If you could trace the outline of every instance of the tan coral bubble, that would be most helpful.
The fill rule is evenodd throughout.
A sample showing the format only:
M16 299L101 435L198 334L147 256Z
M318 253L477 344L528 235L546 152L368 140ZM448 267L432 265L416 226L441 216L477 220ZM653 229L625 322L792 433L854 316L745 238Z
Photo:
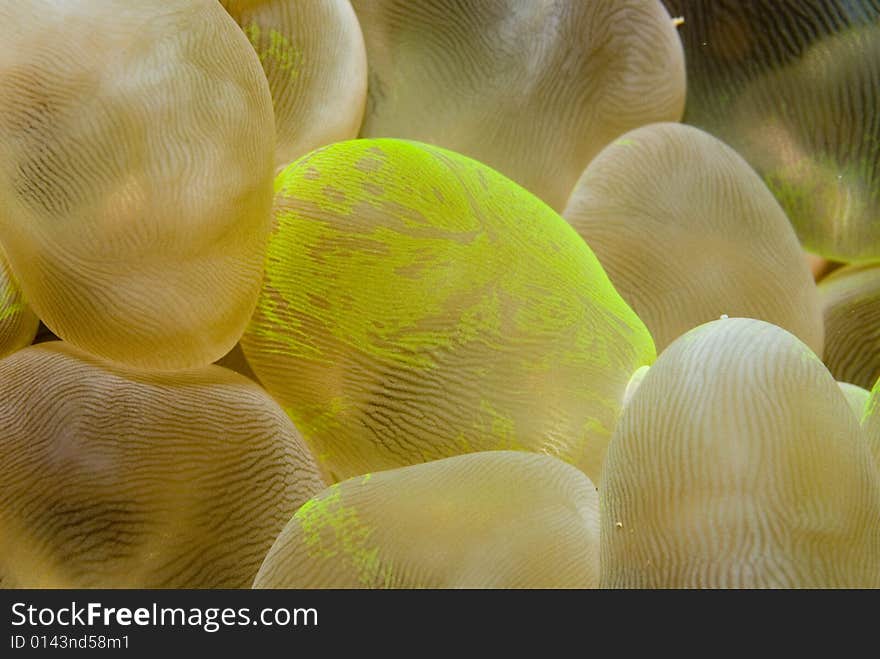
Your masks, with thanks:
M402 137L435 144L483 161L543 199L554 209L561 210L580 173L600 148L625 131L650 122L680 120L684 106L685 82L682 47L668 12L655 0L550 0L483 0L479 2L456 2L449 0L354 0L354 6L362 26L368 55L369 79L367 109L361 134L366 137Z
M870 397L870 392L862 387L845 382L838 382L838 384L856 418L861 421L867 409L867 404Z
M444 149L404 140L352 140L328 146L297 161L278 176L274 229L269 246L263 290L254 317L241 341L248 361L263 384L289 412L332 480L477 451L510 449L544 452L582 468L595 483L599 481L603 456L632 373L655 358L652 340L644 325L617 294L590 249L561 217L530 193L484 165Z
M39 319L25 302L18 284L6 261L2 249L0 249L0 358L28 345L33 341L40 323Z
M714 0L663 0L671 12L687 17L680 31L686 55L689 96L684 120L716 135L737 150L763 176L789 216L804 246L816 254L839 261L872 261L880 257L880 150L880 122L875 121L880 108L880 5L874 1L824 0Z
M616 288L649 328L659 351L689 329L725 315L763 319L790 330L820 355L823 347L823 328L817 288L787 217L763 182L739 155L714 137L693 127L669 123L648 125L629 132L607 147L585 170L562 214L593 249Z
M865 432L869 446L873 455L878 470L880 470L880 378L871 390L869 399L865 406L864 412L862 416L862 426Z
M867 266L849 266L836 271L819 283L820 299L823 307L826 339L824 361L835 378L870 389L880 377L880 265Z
M0 535L0 583L6 587L116 588L191 587L248 588L272 542L300 505L325 487L316 465L289 419L264 391L245 378L215 365L168 374L141 372L100 361L62 342L52 342L20 350L0 362Z
M786 331L759 320L728 319L705 324L677 340L660 355L625 408L609 447L600 491L601 525L601 584L606 587L880 587L880 473L874 465L858 421L833 378L810 349Z
M222 4L239 24L252 43L263 65L273 98L277 133L276 166L283 166L312 150L330 143L356 137L362 121L367 91L367 65L363 37L355 14L348 0L220 0Z
M301 507L271 548L253 584L257 588L595 588L598 584L598 549L599 527L598 496L592 483L579 471L549 456L500 451L462 456L362 476L334 485Z
M274 139L271 96L259 61L243 33L214 0L153 0L138 3L35 0L27 3L0 3L4 37L0 44L0 236L27 300L52 332L94 354L140 367L168 369L205 365L225 354L238 339L256 303L270 218Z

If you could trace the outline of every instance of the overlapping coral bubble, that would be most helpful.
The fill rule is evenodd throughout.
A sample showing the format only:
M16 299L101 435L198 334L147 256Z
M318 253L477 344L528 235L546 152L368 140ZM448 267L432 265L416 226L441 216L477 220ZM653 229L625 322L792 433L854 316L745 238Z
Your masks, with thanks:
M840 388L815 354L789 332L761 320L731 318L702 325L675 341L652 366L624 410L609 447L600 494L601 515L601 584L606 587L755 588L880 588L880 472L874 464L865 435Z
M760 173L782 205L804 246L811 252L843 262L871 262L880 257L880 140L880 122L875 121L880 107L880 5L874 0L749 0L663 0L671 14L685 18L680 31L687 63L688 98L684 121L709 131L732 146Z
M277 138L275 161L277 166L283 167L311 150L333 142L356 137L362 121L367 91L367 65L363 38L357 18L348 0L219 0L238 23L253 45L263 66L273 98Z
M585 474L554 458L520 452L496 451L472 454L361 476L334 485L302 506L272 546L255 580L255 588L595 588L598 584L599 519L598 494Z
M666 123L646 125L627 133L604 149L583 172L563 214L592 248L619 292L646 324L660 351L691 328L726 315L762 319L790 330L821 356L823 348L823 323L817 289L791 224L763 181L733 149L701 130L680 124Z
M243 350L260 381L288 411L333 480L475 451L508 449L531 450L557 456L582 468L597 483L602 460L631 373L654 358L654 345L644 325L618 295L590 249L561 217L530 193L483 164L443 149L413 142L380 139L341 142L311 153L286 169L276 181L275 226L269 244L265 278L256 313L243 338Z
M140 2L38 1L0 4L4 37L0 42L0 239L27 301L53 333L94 354L142 368L171 369L205 365L225 354L240 336L256 302L270 220L275 124L267 82L258 58L243 33L214 0L151 0Z
M168 373L144 372L98 360L63 342L52 342L20 350L0 362L0 460L6 466L0 473L0 585L10 587L248 588L271 544L297 508L324 487L315 462L288 418L267 394L248 379L218 366Z
M581 172L595 154L621 133L648 122L680 120L685 105L685 72L682 46L669 15L658 0L551 0L481 0L477 2L457 2L449 0L353 0L365 37L369 70L368 103L361 134L365 137L390 137L414 139L457 151L499 170L560 212Z

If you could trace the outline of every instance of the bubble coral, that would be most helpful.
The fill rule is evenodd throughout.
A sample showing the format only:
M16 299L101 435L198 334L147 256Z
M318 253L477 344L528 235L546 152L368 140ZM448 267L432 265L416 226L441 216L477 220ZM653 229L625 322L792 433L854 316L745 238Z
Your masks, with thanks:
M821 355L823 346L822 315L815 283L787 217L760 178L736 152L712 136L688 125L666 123L649 125L629 132L604 149L585 170L562 214L592 248L617 290L645 323L660 351L689 329L724 315L760 318L789 330Z
M865 413L871 392L859 386L844 382L837 382L840 388L857 419L861 420Z
M824 314L826 341L824 360L832 374L838 379L870 389L880 376L880 265L868 266L848 266L834 272L819 283L819 292Z
M325 487L316 465L284 412L252 381L216 366L165 374L143 372L103 362L59 341L20 350L0 362L0 513L0 584L6 587L248 588L272 542L300 505Z
M34 340L40 323L39 319L25 302L17 282L7 263L1 248L0 251L0 358L28 345Z
M310 151L330 143L356 137L362 121L367 91L367 67L363 36L355 14L348 0L219 0L243 29L257 52L267 77L273 100L277 137L275 163L281 168Z
M686 587L880 587L880 472L872 462L865 437L836 382L815 355L791 334L761 320L732 318L705 324L678 339L659 356L624 410L609 447L600 490L601 529L600 582L603 587Z
M256 577L254 588L595 588L598 584L598 551L599 529L598 496L590 480L576 469L552 457L519 452L500 451L470 454L358 477L332 486L302 506L274 543Z
M259 60L242 32L214 0L153 0L141 2L33 1L0 3L4 37L0 43L0 238L28 303L53 332L93 354L143 368L170 369L204 365L222 356L235 344L252 312L260 284L262 261L271 218L274 127L270 93Z
M476 3L447 0L355 0L353 4L365 36L369 71L368 100L361 136L409 138L442 146L484 162L533 192L556 210L561 210L580 173L596 153L616 136L647 122L680 120L684 108L685 70L681 44L670 17L658 0L550 0L482 0Z
M866 434L869 446L873 455L877 468L880 469L880 379L871 390L869 399L865 406L862 418L862 425Z
M616 293L591 251L564 220L538 199L485 165L443 149L406 141L381 139L345 141L314 152L288 167L276 180L275 228L270 239L264 284L254 316L241 341L248 361L261 382L286 409L333 480L480 450L520 449L551 453L582 468L595 483L627 382L635 369L654 360L653 342L643 324Z
M878 260L880 252L880 148L880 122L875 120L880 110L880 4L874 0L753 0L664 0L671 13L685 17L680 32L686 54L688 93L685 121L709 131L736 149L765 179L787 213L806 248L828 258L846 262Z

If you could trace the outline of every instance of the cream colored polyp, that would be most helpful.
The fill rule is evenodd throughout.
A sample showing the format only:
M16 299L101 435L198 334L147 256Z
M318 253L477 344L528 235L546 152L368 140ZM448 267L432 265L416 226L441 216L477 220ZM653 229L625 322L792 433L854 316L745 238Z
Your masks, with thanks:
M222 4L239 24L253 45L264 68L272 95L276 121L277 143L275 161L279 169L312 150L330 143L356 137L362 121L367 92L367 65L363 37L355 14L348 0L220 0Z
M299 506L325 487L314 460L286 415L264 391L245 377L216 366L169 373L149 373L100 361L60 341L23 349L0 361L0 554L0 586L40 588L248 588L272 542Z
M651 368L623 412L608 451L600 492L601 526L601 585L612 588L805 587L880 587L880 477L859 424L840 388L816 356L790 333L760 320L730 318L709 323L689 332L666 349Z
M837 379L870 389L880 377L880 266L874 264L866 266L848 266L835 271L821 282L818 287L824 318L826 336L825 363Z
M685 72L682 46L669 15L658 0L486 0L459 2L451 0L353 0L363 30L369 67L368 101L361 134L365 137L400 137L431 143L468 155L502 172L560 212L584 167L608 143L626 130L655 121L679 121L685 105Z
M661 123L641 127L626 133L603 150L583 172L563 214L596 254L619 293L647 325L660 351L687 330L725 315L756 318L772 322L794 333L821 356L823 348L823 326L819 295L796 236L784 212L759 177L735 151L707 133L683 124Z
M211 0L138 1L0 2L3 38L0 42L0 238L27 300L52 332L94 354L143 368L175 369L207 364L225 354L238 339L253 309L259 287L270 216L274 139L271 99L261 64L246 38L218 3Z
M878 380L871 391L869 399L865 406L862 416L862 426L865 432L869 447L874 458L876 467L880 472L880 380Z
M598 585L599 498L591 481L579 471L551 457L518 452L498 451L472 454L357 477L330 487L302 506L272 546L254 582L256 588L594 588Z

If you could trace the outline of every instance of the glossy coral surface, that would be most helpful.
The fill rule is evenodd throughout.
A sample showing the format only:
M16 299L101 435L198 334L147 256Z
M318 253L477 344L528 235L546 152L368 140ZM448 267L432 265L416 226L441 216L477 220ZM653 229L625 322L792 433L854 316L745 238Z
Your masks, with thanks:
M240 336L256 302L270 217L274 124L268 86L258 59L243 33L214 0L138 1L0 2L0 218L0 239L27 301L54 334L94 354L141 368L172 369L206 365L226 353Z
M259 379L291 415L333 480L480 450L515 449L545 452L577 465L598 482L604 450L619 412L621 398L633 370L654 360L653 341L642 323L615 291L592 252L564 220L534 196L483 164L439 148L401 140L355 140L320 149L290 166L276 180L275 227L270 240L264 284L256 312L241 342L248 361Z

